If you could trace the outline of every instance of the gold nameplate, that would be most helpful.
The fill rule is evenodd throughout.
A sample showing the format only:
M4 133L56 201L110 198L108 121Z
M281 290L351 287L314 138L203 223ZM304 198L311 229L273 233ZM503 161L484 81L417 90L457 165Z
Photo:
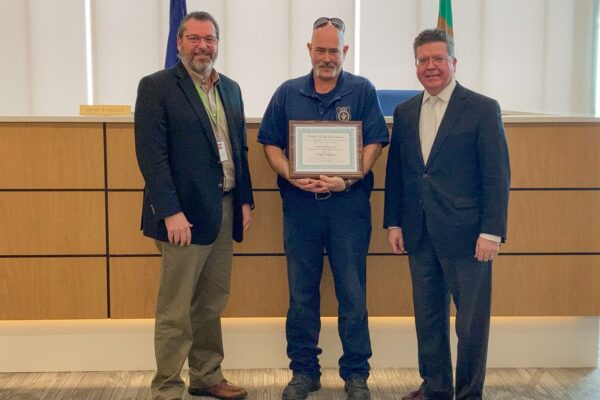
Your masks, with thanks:
M108 116L127 115L131 115L131 105L80 105L80 115L91 116Z

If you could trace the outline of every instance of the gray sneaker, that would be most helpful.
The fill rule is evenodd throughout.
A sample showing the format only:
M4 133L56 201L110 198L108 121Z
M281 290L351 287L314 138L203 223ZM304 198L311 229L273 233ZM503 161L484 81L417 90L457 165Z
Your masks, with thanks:
M347 400L370 400L371 398L370 392L366 382L366 378L360 377L352 377L345 382L344 390L347 394Z
M286 387L283 392L282 396L282 400L306 400L310 392L312 392L321 389L320 379L316 378L314 379L306 375L300 374L294 374L291 380Z

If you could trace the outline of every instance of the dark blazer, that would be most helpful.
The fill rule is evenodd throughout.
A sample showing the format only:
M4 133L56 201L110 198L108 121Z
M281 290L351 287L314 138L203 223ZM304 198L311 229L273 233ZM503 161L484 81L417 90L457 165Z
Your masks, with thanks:
M476 241L481 232L506 238L507 213L510 179L510 171L508 151L499 105L496 101L467 89L457 84L448 105L434 142L426 166L423 160L419 135L419 122L423 93L396 107L386 172L384 218L384 227L397 226L402 228L405 247L409 253L420 243L425 223L436 251L441 255L451 256L474 255Z
M192 243L206 245L215 240L221 226L224 176L211 123L192 80L180 62L175 66L144 77L139 84L135 110L135 137L137 160L145 182L142 216L142 227L144 235L162 241L168 241L164 218L182 211L192 225ZM241 204L253 204L252 188L248 165L246 133L243 102L239 85L221 73L217 87L226 115L235 169L234 214L233 239L240 242L243 237Z

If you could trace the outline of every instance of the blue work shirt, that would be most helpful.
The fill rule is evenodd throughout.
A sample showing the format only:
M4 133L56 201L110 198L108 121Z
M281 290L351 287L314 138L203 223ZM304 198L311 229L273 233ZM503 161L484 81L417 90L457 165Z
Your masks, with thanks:
M380 143L384 146L389 143L389 134L374 86L368 79L344 71L340 73L333 95L317 93L315 89L313 71L307 75L286 81L276 90L264 114L258 133L258 142L264 145L273 145L284 149L287 155L289 124L289 120L362 121L362 128L363 146L376 143ZM364 188L369 194L373 186L373 175L370 171L363 179L352 186ZM278 175L278 185L281 192L291 189L300 190Z

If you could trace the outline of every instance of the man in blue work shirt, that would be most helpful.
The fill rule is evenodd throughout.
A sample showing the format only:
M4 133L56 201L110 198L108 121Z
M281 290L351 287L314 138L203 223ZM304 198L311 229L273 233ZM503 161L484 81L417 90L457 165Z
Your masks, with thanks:
M341 376L349 399L371 399L366 382L369 375L371 350L366 303L366 260L371 230L371 222L369 196L373 186L372 166L389 140L388 132L373 85L366 79L343 71L342 66L349 46L344 44L344 24L340 19L323 17L315 20L311 42L307 45L313 68L308 75L286 81L276 91L265 113L259 130L258 141L263 144L266 157L271 166L278 174L278 183L283 201L284 219L284 243L288 266L290 301L286 324L287 350L293 377L283 393L283 400L307 399L309 392L320 389L320 369L318 357L322 350L318 346L320 326L320 283L323 266L323 248L327 253L333 276L338 304L338 325L344 353L339 361ZM343 179L337 176L321 176L317 179L291 179L289 173L288 148L288 124L290 120L350 120L362 122L363 142L363 178L359 180Z

